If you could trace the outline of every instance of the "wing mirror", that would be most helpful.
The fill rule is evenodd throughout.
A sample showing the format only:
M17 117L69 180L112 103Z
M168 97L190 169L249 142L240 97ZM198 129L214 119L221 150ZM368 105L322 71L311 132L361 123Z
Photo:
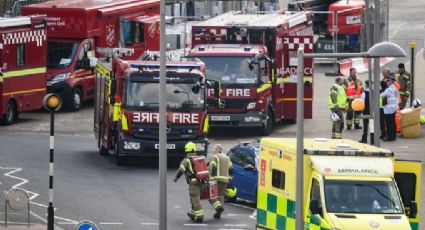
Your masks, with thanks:
M417 209L417 203L415 201L411 201L409 207L410 205L410 209L408 215L409 218L416 218L418 210Z

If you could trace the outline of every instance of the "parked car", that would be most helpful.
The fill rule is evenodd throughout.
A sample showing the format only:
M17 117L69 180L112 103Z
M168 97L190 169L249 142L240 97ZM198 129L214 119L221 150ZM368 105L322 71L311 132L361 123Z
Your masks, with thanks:
M253 143L245 142L231 148L227 154L232 162L233 164L233 180L228 186L226 193L226 200L229 202L234 202L238 198L252 202L256 202L257 198L257 185L258 169L259 147L257 142Z

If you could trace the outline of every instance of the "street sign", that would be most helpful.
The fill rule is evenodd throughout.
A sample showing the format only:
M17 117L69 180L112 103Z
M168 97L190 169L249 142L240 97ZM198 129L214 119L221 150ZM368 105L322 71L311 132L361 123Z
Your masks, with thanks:
M98 230L97 226L94 223L90 221L81 221L81 222L77 224L74 228L74 230Z

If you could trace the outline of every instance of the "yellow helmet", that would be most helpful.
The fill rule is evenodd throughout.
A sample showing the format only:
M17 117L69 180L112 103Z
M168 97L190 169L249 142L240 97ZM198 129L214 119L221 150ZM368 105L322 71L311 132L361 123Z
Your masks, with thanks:
M196 145L192 142L191 141L189 142L185 145L185 153L195 153L196 149Z

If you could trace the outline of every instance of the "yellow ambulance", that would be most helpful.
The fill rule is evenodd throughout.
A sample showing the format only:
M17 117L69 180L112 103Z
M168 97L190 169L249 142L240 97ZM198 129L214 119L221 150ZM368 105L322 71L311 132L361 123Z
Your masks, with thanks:
M392 151L349 140L311 139L304 139L304 215L305 229L316 230L366 230L419 229L419 216L421 169L421 162L395 160L394 155ZM296 177L296 138L262 138L260 146L260 155L258 171L257 212L257 229L295 229Z

